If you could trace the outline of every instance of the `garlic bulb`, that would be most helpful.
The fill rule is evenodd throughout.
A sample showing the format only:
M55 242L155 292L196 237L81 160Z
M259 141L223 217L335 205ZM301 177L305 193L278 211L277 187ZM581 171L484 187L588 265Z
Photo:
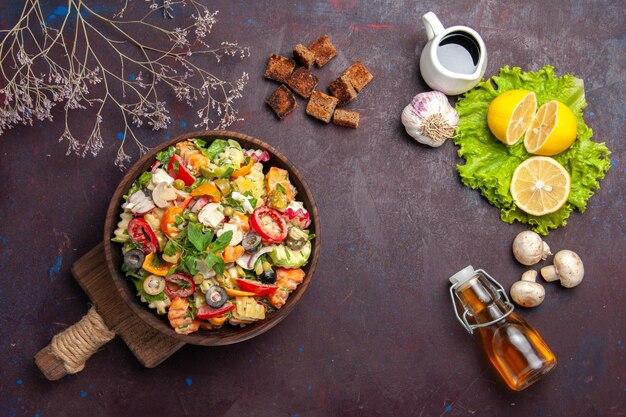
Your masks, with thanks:
M404 108L401 119L407 133L419 142L434 147L439 147L449 138L453 136L455 130L458 125L459 117L458 113L449 103L446 95L438 91L432 91L418 94L412 99L411 103Z

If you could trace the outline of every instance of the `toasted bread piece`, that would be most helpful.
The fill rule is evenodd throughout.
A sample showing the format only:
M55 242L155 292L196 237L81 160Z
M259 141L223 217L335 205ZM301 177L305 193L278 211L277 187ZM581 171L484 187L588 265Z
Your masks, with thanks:
M294 57L297 63L305 67L310 70L315 62L315 54L305 46L302 44L297 44L294 49L293 52Z
M288 82L288 86L295 92L299 95L304 98L309 98L311 94L315 88L318 82L318 80L316 76L312 74L309 70L303 67L298 67L292 74Z
M285 85L281 84L266 100L266 102L276 113L278 117L282 119L290 113L297 108L297 105L295 97L293 94Z
M360 60L356 60L342 75L347 77L354 88L359 92L373 79L373 75L369 71L361 62Z
M359 114L358 112L340 109L336 109L333 116L333 123L336 125L353 128L355 129L358 128L359 120Z
M287 83L288 80L295 68L296 64L294 60L278 55L272 54L269 59L267 66L264 73L264 77L270 79L283 83Z
M306 113L313 117L323 121L329 123L338 101L336 98L317 91L313 91L306 108Z
M329 85L329 90L332 96L336 97L338 100L338 106L342 106L348 103L353 100L357 97L357 92L352 85L348 77L342 75L342 76L338 78Z
M330 41L328 35L324 35L309 45L308 49L312 51L315 56L315 63L318 68L320 68L336 55L337 51L336 49Z

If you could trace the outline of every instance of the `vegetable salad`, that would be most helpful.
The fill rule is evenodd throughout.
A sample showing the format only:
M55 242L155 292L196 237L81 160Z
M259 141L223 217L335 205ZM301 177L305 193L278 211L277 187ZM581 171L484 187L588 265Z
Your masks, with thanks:
M311 253L310 215L297 197L297 189L290 183L288 171L263 164L270 160L267 151L243 149L235 140L216 139L209 144L199 138L180 142L158 153L150 170L142 173L133 183L122 206L123 210L112 240L121 243L124 260L122 269L135 286L139 297L159 314L167 316L176 333L189 334L201 329L216 329L224 325L243 326L265 318L267 313L282 307L291 293L303 282L305 273L301 268L307 263Z

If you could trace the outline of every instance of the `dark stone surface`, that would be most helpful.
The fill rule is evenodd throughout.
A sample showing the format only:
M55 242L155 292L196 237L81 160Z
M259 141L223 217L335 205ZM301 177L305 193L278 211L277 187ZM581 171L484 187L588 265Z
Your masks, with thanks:
M118 338L90 359L83 373L55 382L46 381L35 366L32 357L58 333L87 313L88 300L70 275L70 265L102 239L105 212L110 197L123 173L113 166L121 122L112 112L103 127L104 149L96 158L64 157L65 147L56 141L64 129L60 112L53 123L17 128L3 134L0 155L0 269L2 273L0 292L0 416L141 416L145 415L234 416L465 416L597 416L625 414L624 307L625 290L624 177L625 11L623 1L434 2L333 0L326 2L263 2L213 1L209 8L221 11L210 41L235 40L251 47L251 57L243 61L227 59L219 70L250 73L250 82L237 106L243 119L230 128L265 140L285 153L303 171L317 199L325 235L316 281L293 313L280 326L253 340L233 346L210 348L186 346L156 369L144 369ZM521 393L510 393L482 358L474 342L455 320L448 295L447 277L468 264L484 268L508 287L526 270L511 257L510 242L526 226L501 223L498 212L475 191L462 186L454 166L461 162L451 142L436 150L419 145L404 133L398 115L414 94L427 89L419 75L414 49L427 41L419 17L432 9L445 25L466 24L481 32L489 52L488 77L506 64L534 71L549 63L559 74L572 73L584 79L588 106L583 115L596 136L611 148L613 165L584 214L573 213L567 225L546 237L552 249L575 249L585 262L586 276L580 287L570 290L547 284L544 305L521 313L540 331L559 359L559 367L544 380ZM356 59L361 59L376 77L349 107L362 114L357 131L320 123L304 114L305 103L281 122L263 101L277 86L261 77L270 53L289 54L296 43L307 43L327 33L340 53L323 68L313 70L324 87ZM193 127L194 110L178 105L168 132L138 131L148 146ZM0 7L2 29L12 26L19 9L6 3ZM88 133L88 122L78 110L71 114L79 132ZM119 2L112 2L101 10L114 11ZM44 14L58 6L44 2Z

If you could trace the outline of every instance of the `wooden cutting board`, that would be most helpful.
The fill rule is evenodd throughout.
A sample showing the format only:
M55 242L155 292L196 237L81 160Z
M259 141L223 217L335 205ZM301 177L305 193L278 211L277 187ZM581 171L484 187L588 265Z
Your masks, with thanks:
M103 244L99 244L72 265L72 273L74 277L93 303L96 310L110 330L120 336L138 360L146 367L151 368L158 365L182 347L184 343L167 336L154 329L141 320L122 299L113 283L105 260ZM51 380L59 379L67 374L62 362L51 353L49 345L35 355L35 361L46 377Z

